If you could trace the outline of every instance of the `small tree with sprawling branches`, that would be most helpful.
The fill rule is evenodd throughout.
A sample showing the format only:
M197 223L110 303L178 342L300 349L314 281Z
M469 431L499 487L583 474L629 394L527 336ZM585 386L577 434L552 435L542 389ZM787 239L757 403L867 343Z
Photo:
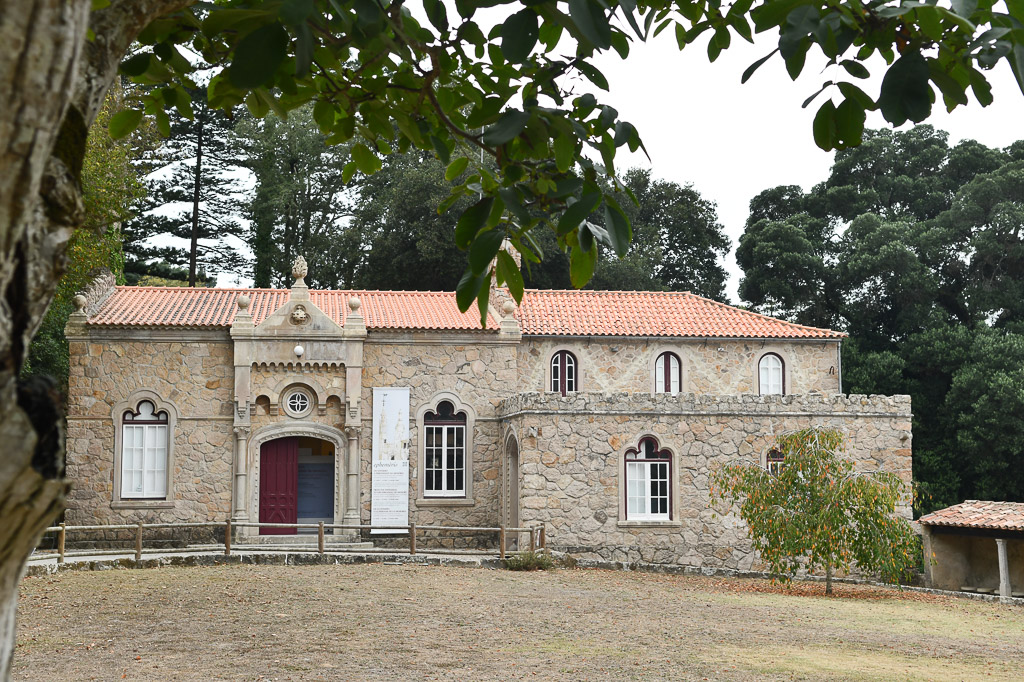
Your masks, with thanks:
M896 505L909 494L909 488L895 474L887 472L857 473L852 462L839 456L845 447L845 437L836 429L810 428L779 436L775 447L783 454L782 466L773 473L756 464L724 466L712 473L711 504L739 504L739 514L748 526L754 547L777 578L787 583L802 564L810 571L823 570L826 576L826 594L832 594L832 577L835 569L848 570L854 563L863 571L880 574L884 580L900 583L917 558L916 538L908 522L895 514Z

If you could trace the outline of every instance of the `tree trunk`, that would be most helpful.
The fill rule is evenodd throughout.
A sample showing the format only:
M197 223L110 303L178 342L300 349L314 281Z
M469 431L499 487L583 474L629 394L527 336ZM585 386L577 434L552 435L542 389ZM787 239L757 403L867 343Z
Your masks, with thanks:
M831 562L826 565L826 595L832 595L833 591L832 582L833 572L833 568Z
M96 116L119 63L135 36L155 17L191 4L188 0L115 0L107 9L90 14L91 0L23 0L0 2L0 116L0 444L0 608L0 680L9 679L14 648L17 589L27 559L43 531L62 509L67 486L63 478L64 447L61 417L53 385L44 381L18 386L18 377L31 341L48 308L64 266L67 240L83 218L80 177L88 128ZM96 39L85 40L90 20Z
M199 227L199 217L201 189L203 146L203 118L200 114L197 118L197 147L195 167L193 199L191 222L191 241L189 259L189 287L196 287L196 281Z

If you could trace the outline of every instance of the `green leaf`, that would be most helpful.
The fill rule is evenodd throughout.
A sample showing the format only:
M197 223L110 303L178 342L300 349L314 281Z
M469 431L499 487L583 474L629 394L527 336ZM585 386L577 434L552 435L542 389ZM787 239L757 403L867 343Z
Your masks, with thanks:
M527 61L538 40L539 32L538 15L531 9L527 8L508 17L502 25L501 30L501 47L504 57L510 62L519 64Z
M611 246L620 259L628 253L632 238L632 232L629 220L612 197L606 197L604 214L605 218L605 225Z
M569 12L572 19L576 26L586 39L596 47L600 49L608 49L611 45L611 31L608 19L599 3L595 0L568 0Z
M169 117L164 109L157 109L155 116L157 129L161 136L165 137L170 137L171 132L170 127Z
M764 64L769 59L776 54L780 50L776 48L766 56L759 59L749 66L743 73L741 77L741 84L746 83L758 68Z
M870 75L870 71L859 62L852 60L844 60L839 63L852 77L860 79L868 79Z
M932 93L928 84L929 76L929 66L919 51L908 51L890 66L883 79L878 103L885 119L895 126L901 125L909 119L916 123L923 121L930 114Z
M558 222L557 229L557 235L563 236L578 228L581 223L596 209L602 198L600 191L593 191L588 193L584 193L580 199L566 208Z
M467 157L459 157L451 162L446 169L445 174L445 180L451 182L461 176L468 166L469 160Z
M480 316L480 320L481 328L486 328L487 318L489 304L490 284L488 277L486 282L482 283L477 298L477 303Z
M321 100L316 102L313 109L313 117L321 133L326 134L330 131L334 124L336 115L334 105L330 102L325 100Z
M582 247L576 246L570 250L570 280L573 286L578 289L586 285L592 277L596 266L598 255L598 248L593 248L588 251L584 251Z
M504 250L499 250L497 257L497 274L499 281L504 281L513 297L517 301L521 301L524 291L524 281L522 275L511 254Z
M575 153L576 149L575 140L571 135L562 134L555 138L553 145L554 149L556 166L559 172L565 173L572 167L575 161Z
M350 183L357 169L357 165L354 161L350 161L345 164L342 173L342 182L346 185Z
M360 171L366 175L371 175L381 169L382 163L380 159L363 143L356 143L351 150L351 156L357 167Z
M500 118L483 133L483 143L495 146L505 144L520 134L530 119L530 114L517 110L508 110L502 114Z
M951 0L953 11L958 15L966 19L970 19L978 7L978 0Z
M440 32L447 32L449 25L445 4L440 0L424 0L424 7L429 21Z
M141 53L121 62L119 69L122 73L131 77L138 77L145 73L149 67L152 55L149 53Z
M813 133L815 142L822 150L829 151L835 147L836 131L836 123L835 119L836 109L830 98L820 107L813 120Z
M837 135L843 146L853 146L859 144L862 139L866 117L865 109L852 99L846 99L836 108L835 117L835 124Z
M464 250L468 248L477 234L486 224L493 205L495 201L494 197L487 196L483 198L465 210L458 219L455 231L455 242L457 247Z
M253 31L241 39L237 45L232 63L227 69L229 82L235 87L249 89L268 83L273 77L277 69L286 58L289 41L288 33L280 23L274 22Z
M469 249L469 262L471 270L477 274L488 273L490 264L498 252L505 237L504 230L491 229L478 234L473 240Z
M286 24L295 25L303 24L314 11L314 0L285 0L281 5L279 12L280 17Z
M576 68L596 86L601 89L607 91L609 90L609 84L605 76L596 68L584 60L580 60L575 63Z
M466 312L474 300L479 296L481 287L486 285L489 290L489 278L485 275L479 275L475 273L470 269L467 269L460 280L456 288L456 298L457 304L461 312Z
M108 126L109 133L112 139L117 140L125 137L130 134L137 128L141 121L143 116L143 110L129 109L119 112L111 117Z

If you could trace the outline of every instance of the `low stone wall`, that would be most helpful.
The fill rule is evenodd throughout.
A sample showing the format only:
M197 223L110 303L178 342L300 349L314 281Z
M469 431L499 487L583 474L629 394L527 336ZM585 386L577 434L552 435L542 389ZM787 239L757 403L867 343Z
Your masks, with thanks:
M745 526L733 511L711 509L708 478L716 467L738 463L764 462L764 455L779 434L813 425L840 428L849 437L847 455L860 471L891 470L909 484L911 475L911 408L909 396L807 395L771 396L718 396L702 395L654 396L638 394L578 394L568 397L537 393L518 395L502 402L498 414L519 439L522 523L547 523L550 547L584 558L757 572L763 568L750 543ZM625 518L624 454L644 436L653 436L672 453L672 519L664 522L637 522ZM910 519L909 501L898 512Z

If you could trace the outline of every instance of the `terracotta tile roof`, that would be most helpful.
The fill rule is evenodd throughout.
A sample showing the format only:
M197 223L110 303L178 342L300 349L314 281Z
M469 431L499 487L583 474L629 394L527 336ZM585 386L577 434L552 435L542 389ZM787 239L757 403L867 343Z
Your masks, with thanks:
M230 327L237 309L236 302L239 295L246 294L251 298L250 310L255 324L259 324L288 300L289 291L284 289L239 289L119 286L88 321L89 325L145 326ZM408 329L479 330L479 316L475 303L465 315L458 310L454 293L443 292L327 291L310 291L310 301L343 327L348 310L348 298L355 295L362 301L361 311L368 329ZM498 330L499 324L493 314L489 314L487 330Z
M964 527L1024 531L1024 503L969 500L962 503L939 510L920 518L919 522L926 525Z
M748 338L840 338L847 335L838 332L790 323L737 308L686 292L559 291L527 290L518 314L523 333L533 335L704 337Z

